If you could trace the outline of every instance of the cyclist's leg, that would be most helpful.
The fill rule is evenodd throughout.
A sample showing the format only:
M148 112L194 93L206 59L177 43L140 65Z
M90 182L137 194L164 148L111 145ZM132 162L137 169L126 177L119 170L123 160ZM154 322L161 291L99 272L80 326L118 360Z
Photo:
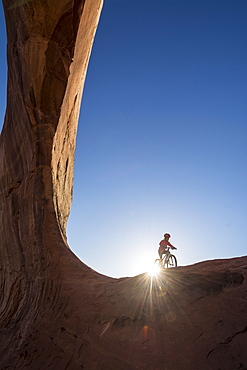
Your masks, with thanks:
M168 251L167 248L164 252L165 257L164 255L163 260L163 264L166 269L168 266L168 259L169 259L168 255Z
M161 245L158 250L159 257L160 261L162 260L162 256L164 252L164 249Z

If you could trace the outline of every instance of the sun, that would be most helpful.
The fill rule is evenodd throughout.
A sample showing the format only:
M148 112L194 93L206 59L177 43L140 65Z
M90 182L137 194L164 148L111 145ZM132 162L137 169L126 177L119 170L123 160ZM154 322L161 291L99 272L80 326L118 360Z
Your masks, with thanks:
M147 272L148 274L149 275L153 277L157 276L159 274L160 270L160 265L159 267L158 263L152 263L154 264L150 265Z
M159 273L160 269L157 263L155 263L155 256L151 253L145 252L140 256L139 255L138 260L136 260L135 268L134 269L136 274L146 273L151 276L157 276Z

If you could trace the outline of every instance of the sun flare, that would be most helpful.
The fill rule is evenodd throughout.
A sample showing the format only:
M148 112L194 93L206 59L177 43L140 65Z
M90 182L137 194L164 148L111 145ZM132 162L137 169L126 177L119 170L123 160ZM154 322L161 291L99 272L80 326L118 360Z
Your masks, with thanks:
M135 270L135 274L147 273L150 276L157 276L160 270L159 264L155 263L155 256L152 254L147 252L140 255L137 261L136 259Z
M160 268L158 264L157 263L153 263L153 264L149 266L147 273L151 276L153 276L153 277L158 275L160 271Z

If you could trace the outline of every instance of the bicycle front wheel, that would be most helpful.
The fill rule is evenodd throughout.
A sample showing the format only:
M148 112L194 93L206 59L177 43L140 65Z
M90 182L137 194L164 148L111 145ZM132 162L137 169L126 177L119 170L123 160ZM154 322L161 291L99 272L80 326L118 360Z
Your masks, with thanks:
M168 259L168 261L166 261L165 266L167 268L177 267L177 260L175 256L174 255L170 255Z

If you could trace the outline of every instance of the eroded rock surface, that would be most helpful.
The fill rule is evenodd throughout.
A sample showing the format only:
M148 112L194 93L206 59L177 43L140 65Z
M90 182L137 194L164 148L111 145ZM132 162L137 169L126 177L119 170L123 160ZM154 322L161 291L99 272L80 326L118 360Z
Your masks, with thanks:
M163 272L156 281L145 274L133 278L113 279L99 274L82 263L69 249L66 242L66 223L70 208L73 179L73 164L76 130L82 91L90 52L102 5L102 0L30 0L16 1L4 0L8 42L8 92L6 116L0 143L0 369L69 369L128 370L133 369L150 370L247 369L247 312L246 291L247 257L228 260L210 261Z

